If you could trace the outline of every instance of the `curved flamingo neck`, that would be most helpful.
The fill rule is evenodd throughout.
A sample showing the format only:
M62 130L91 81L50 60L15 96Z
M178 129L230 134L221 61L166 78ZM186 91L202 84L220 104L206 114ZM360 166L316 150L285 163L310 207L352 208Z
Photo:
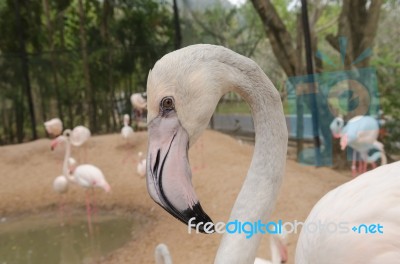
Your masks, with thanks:
M254 61L242 56L232 56L224 59L224 64L229 66L220 77L230 83L230 90L239 93L250 106L255 126L255 147L250 167L245 180L231 212L229 221L256 222L260 220L265 224L272 212L282 180L286 161L287 143L288 137L284 113L279 93L269 79ZM215 263L253 263L260 243L261 235L257 234L247 240L244 234L229 234L225 233L215 259Z

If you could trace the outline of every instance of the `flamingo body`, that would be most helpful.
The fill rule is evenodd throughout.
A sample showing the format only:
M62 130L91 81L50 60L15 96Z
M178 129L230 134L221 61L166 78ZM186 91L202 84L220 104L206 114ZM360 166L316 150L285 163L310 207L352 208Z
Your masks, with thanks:
M399 176L400 168L400 161L387 165L381 166L371 171L367 172L329 192L315 205L304 224L313 223L347 223L348 232L342 233L318 232L313 234L302 231L297 244L296 259L296 264L319 263L323 260L339 263L396 263L400 256L400 242L399 238L400 223L399 219L400 213L400 180ZM376 230L375 234L366 234L363 228L360 232L351 230L354 226L358 228L360 224L379 224L383 226L383 235Z
M341 134L341 144L342 150L348 145L354 149L361 152L371 150L371 145L377 140L379 132L379 125L376 119L372 117L368 116L356 116L348 121Z
M131 128L133 127L128 126L124 126L121 131L121 134L124 139L127 139L131 137L134 133L133 129Z
M89 164L83 164L78 166L72 171L72 175L76 182L76 183L85 188L92 188L96 187L101 188L108 192L110 191L110 186L107 182L101 170L97 167L93 165Z
M54 118L50 120L45 122L44 125L46 130L48 134L55 137L60 135L62 133L63 129L63 125L62 121L58 118Z
M61 176L56 177L53 182L53 190L58 193L62 194L67 192L68 190L68 182L67 178L63 175L59 175Z
M129 127L129 123L130 119L129 115L125 114L123 119L124 125L122 129L121 130L121 134L124 139L127 139L131 137L134 133L134 131L130 125Z

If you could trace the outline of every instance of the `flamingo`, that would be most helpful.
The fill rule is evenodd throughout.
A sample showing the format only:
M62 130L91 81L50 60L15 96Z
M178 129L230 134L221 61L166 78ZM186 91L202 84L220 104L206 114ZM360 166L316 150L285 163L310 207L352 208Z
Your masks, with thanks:
M92 233L91 220L91 216L90 195L88 189L92 190L96 187L104 189L105 192L109 192L111 189L102 172L99 168L93 165L89 164L83 164L77 166L76 161L71 157L71 136L73 131L66 129L63 134L52 141L51 148L54 149L59 143L64 142L66 143L66 147L64 160L63 167L63 175L67 175L68 179L86 189L86 203L87 213L88 219L89 229Z
M379 130L379 124L373 117L367 116L357 116L349 120L345 127L343 118L340 116L333 120L330 126L333 136L340 139L341 149L344 150L348 145L353 149L352 170L353 176L355 176L356 168L357 152L359 152L361 156L361 161L359 165L359 172L365 172L366 170L368 159L368 151L376 147L382 154L382 164L386 164L384 156L384 151L383 144L377 141ZM377 167L374 163L372 167Z
M281 233L283 234L274 234L270 236L270 243L271 257L271 261L260 258L257 257L254 262L254 264L277 264L286 263L288 257L287 256L286 233Z
M146 109L147 106L146 93L135 93L130 96L131 103L134 109L136 120L137 125L139 125L139 121L143 114Z
M270 219L282 181L285 166L288 136L283 109L279 93L269 79L255 62L224 47L204 44L199 44L186 47L168 54L156 62L149 74L147 83L148 103L148 119L147 189L152 199L168 212L183 223L188 224L189 220L197 225L199 231L206 233L212 232L212 220L203 210L191 183L191 171L188 159L188 148L193 144L207 126L221 96L229 91L235 91L245 99L251 107L256 133L254 152L249 171L232 209L229 221L255 222ZM400 209L400 179L397 174L400 169L400 161L376 168L331 191L318 202L314 207L304 225L321 222L347 223L350 227L362 223L380 222L385 225L385 235L365 236L355 233L350 230L346 233L334 234L327 232L308 233L302 230L296 252L296 264L323 263L396 263L400 257L400 241L398 237ZM232 234L224 233L214 263L234 263L249 264L254 262L262 234L258 233L247 240L244 234Z
M53 119L46 121L44 124L46 131L50 136L55 137L59 136L62 133L63 129L63 125L62 121L58 118L53 118Z
M137 173L142 177L144 177L146 174L146 159L144 159L142 158L143 154L144 153L140 152L138 153L139 159L139 161L137 165Z
M155 258L156 264L172 264L172 261L168 247L165 244L161 243L157 245L155 249Z
M131 126L129 126L129 124L130 118L128 114L125 114L123 119L124 125L122 129L121 130L121 134L123 138L127 141L134 133L134 132Z

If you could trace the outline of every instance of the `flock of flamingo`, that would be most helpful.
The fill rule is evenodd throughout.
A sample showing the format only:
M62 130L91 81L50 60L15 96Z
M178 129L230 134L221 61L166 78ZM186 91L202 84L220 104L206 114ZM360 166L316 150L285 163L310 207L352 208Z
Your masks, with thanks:
M44 123L45 129L49 136L54 138L51 144L51 150L53 150L61 143L65 143L65 154L62 169L62 175L57 176L53 182L53 190L61 195L68 191L69 182L74 183L84 188L86 193L86 207L88 220L89 230L92 234L91 216L94 212L95 204L91 197L91 193L94 195L93 188L97 187L102 189L106 192L110 192L111 188L100 168L91 164L84 164L78 165L76 160L71 155L71 145L78 148L83 146L88 141L91 136L90 130L86 127L80 125L71 130L72 129L67 129L63 130L63 122L58 118L54 118ZM126 114L123 117L123 126L121 130L121 137L127 141L134 136L134 129L129 125L130 119L130 115ZM139 160L137 167L137 171L140 176L144 177L145 174L146 160L142 158L142 152L138 152ZM146 107L140 100L140 104L136 104L137 98L141 97L141 94L132 94L132 104L135 109ZM63 203L61 199L60 209L62 209Z
M230 91L238 92L249 105L252 111L256 135L253 157L245 180L231 212L229 221L241 220L251 222L266 221L270 218L281 184L285 169L288 135L281 99L278 92L270 80L255 62L224 47L204 44L190 46L167 54L155 64L148 77L146 99L137 94L131 97L132 102L137 102L141 107L135 109L140 115L147 106L148 140L147 159L142 159L143 153L139 153L138 173L146 175L147 189L152 199L174 217L185 224L194 217L201 231L205 232L202 226L212 221L202 208L192 185L192 174L187 151L196 141L207 126L221 96ZM295 260L297 264L328 263L396 263L400 258L399 222L400 210L400 162L385 165L387 161L383 144L377 141L379 125L374 118L367 116L357 116L345 123L340 115L332 121L330 128L334 137L340 138L341 148L351 147L354 151L352 170L354 176L358 173L363 174L327 193L314 207L304 223L329 222L339 223L345 221L349 226L378 222L385 227L385 234L364 236L351 231L345 234L320 232L312 233L302 231L298 240ZM63 130L60 119L54 119L45 123L46 131L53 137L52 148L63 142L66 146L62 172L54 181L54 190L61 193L66 192L69 181L88 189L99 187L108 192L110 187L100 169L90 164L77 165L70 152L71 145L80 147L90 138L90 131L84 126ZM287 259L286 236L271 236L272 262L255 257L262 236L256 233L250 240L239 234L224 234L213 263L284 263ZM172 264L172 260L166 245L160 243L155 250L156 263ZM134 134L129 115L124 115L121 136L127 140ZM91 212L89 191L87 191L86 205L89 218ZM356 167L357 153L361 156L358 169ZM383 166L377 167L376 162L379 158ZM373 169L367 172L367 164L371 164ZM372 150L377 150L375 154L368 154Z

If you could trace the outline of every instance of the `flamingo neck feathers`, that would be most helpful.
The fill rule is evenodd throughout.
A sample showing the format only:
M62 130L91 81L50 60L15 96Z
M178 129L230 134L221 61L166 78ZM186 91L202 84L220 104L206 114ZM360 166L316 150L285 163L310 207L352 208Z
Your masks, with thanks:
M279 93L269 79L256 63L246 57L238 55L227 50L227 56L223 57L223 63L227 67L221 78L225 78L225 82L230 82L229 89L241 95L251 108L255 129L255 147L250 167L245 180L231 212L229 221L237 220L242 221L256 222L260 220L265 223L271 215L283 177L286 159L288 137L284 113ZM253 263L260 243L261 235L257 234L247 240L243 234L224 234L222 241L216 256L215 263Z

